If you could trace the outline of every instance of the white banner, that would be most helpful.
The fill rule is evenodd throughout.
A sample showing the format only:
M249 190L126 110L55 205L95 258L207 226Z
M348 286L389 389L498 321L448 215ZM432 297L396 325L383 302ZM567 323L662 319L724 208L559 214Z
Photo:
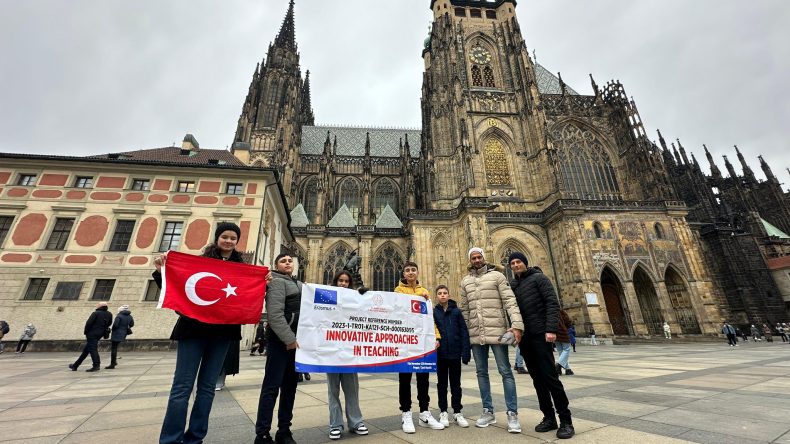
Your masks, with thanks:
M321 285L303 284L297 340L300 346L296 353L296 371L301 372L332 373L419 372L436 372L435 335L433 317L433 307L423 297L396 293L369 291L362 296L355 290Z

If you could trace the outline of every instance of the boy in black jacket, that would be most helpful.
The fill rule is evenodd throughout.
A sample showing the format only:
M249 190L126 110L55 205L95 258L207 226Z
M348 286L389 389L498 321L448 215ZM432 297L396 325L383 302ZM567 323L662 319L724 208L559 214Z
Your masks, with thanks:
M438 303L434 310L434 319L441 336L440 345L437 351L437 371L438 381L437 388L439 400L440 414L439 422L448 428L449 424L447 397L448 378L450 383L451 393L451 401L454 412L453 419L461 427L469 427L468 423L461 412L462 408L461 400L462 392L460 379L461 375L461 361L465 366L469 363L471 356L471 349L468 330L462 314L455 301L450 298L448 286L440 285L436 289Z

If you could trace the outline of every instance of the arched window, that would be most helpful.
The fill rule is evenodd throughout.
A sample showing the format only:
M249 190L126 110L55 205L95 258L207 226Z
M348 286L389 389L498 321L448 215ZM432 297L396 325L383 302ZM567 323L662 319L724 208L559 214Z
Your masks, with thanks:
M613 165L604 145L596 135L573 124L569 123L560 126L552 131L552 137L557 148L558 158L566 192L569 198L599 200L620 200L620 194Z
M323 261L323 283L326 285L330 285L335 275L341 271L346 262L351 251L350 247L344 243L340 242L330 249L328 254L325 257Z
M374 189L373 202L372 211L373 209L376 221L388 203L397 215L399 204L399 193L396 184L391 180L387 178L383 178L376 182Z
M276 125L275 119L277 99L278 97L278 85L276 81L272 81L269 85L269 90L268 88L263 114L263 126L272 128Z
M483 86L483 80L480 68L476 65L473 65L471 69L472 77L472 85L475 86Z
M355 220L359 221L358 217L361 207L361 201L360 185L358 180L349 177L343 180L338 187L338 190L336 204L336 208L340 208L344 204L347 206Z
M304 185L301 198L301 202L310 223L313 223L317 207L318 197L318 178L313 176L308 179Z
M493 70L490 66L486 65L483 69L483 83L485 87L493 87L495 86Z
M595 222L593 226L593 227L595 238L600 239L603 237L603 230L602 226L599 222Z
M503 246L500 251L500 263L504 268L504 273L508 279L508 281L512 280L514 276L510 268L508 260L511 254L515 252L520 252L528 256L527 249L520 243L514 240L508 240Z
M380 249L373 262L373 290L382 291L391 291L396 287L401 275L401 271L404 261L402 256L398 250L391 244L387 244Z
M500 141L494 137L486 141L484 147L484 161L486 172L486 178L489 186L510 186L511 182L509 172L509 167L504 147Z
M655 222L654 228L656 239L663 239L665 238L665 234L664 229L661 223L657 222L656 224Z

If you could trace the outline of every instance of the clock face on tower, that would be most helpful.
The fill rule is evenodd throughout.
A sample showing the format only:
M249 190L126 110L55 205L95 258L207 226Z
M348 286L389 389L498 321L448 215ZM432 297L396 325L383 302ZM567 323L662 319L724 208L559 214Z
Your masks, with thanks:
M491 59L491 54L485 49L479 46L472 48L469 57L470 61L477 64L484 65L490 63Z

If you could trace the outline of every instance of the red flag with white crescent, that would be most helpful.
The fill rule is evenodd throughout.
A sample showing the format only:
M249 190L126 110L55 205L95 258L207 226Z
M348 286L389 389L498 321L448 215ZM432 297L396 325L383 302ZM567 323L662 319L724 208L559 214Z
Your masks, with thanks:
M169 308L192 319L211 324L254 324L260 322L266 288L266 277L269 272L269 268L240 263L220 260L170 251L166 255L165 265L162 269L162 286L160 294L158 308Z

